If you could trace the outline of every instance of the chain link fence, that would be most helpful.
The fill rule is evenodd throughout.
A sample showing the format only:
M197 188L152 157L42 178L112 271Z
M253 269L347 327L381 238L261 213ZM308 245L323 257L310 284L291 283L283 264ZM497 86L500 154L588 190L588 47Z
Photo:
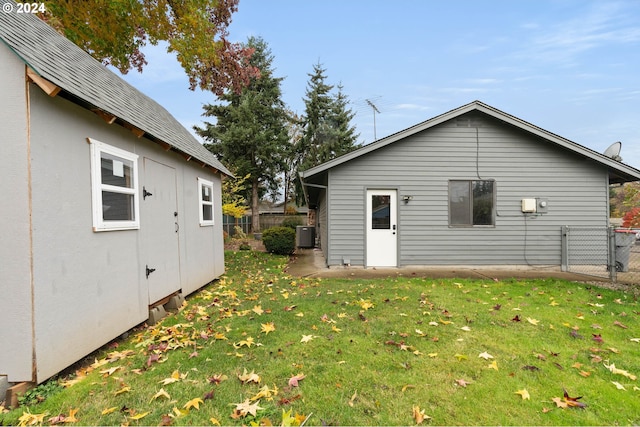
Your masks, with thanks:
M636 237L636 233L625 229L615 229L611 227L596 227L562 226L562 270L570 272L632 284L640 284L640 244Z

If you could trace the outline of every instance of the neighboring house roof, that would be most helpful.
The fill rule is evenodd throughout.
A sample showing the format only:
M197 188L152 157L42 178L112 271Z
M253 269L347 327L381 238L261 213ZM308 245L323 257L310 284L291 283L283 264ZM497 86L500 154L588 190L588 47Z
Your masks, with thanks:
M284 214L284 201L275 203L264 201L259 203L259 214ZM304 206L300 206L296 205L292 200L287 203L288 208L292 208L299 214L304 214L308 213L308 207Z
M13 13L0 13L0 39L27 65L30 78L52 96L56 94L93 111L109 123L117 123L131 130L139 137L143 135L168 149L178 152L186 159L209 166L227 175L232 175L209 151L162 106L136 89L34 15Z
M531 124L514 116L508 114L479 101L474 101L413 126L367 145L349 153L302 172L299 174L303 180L323 173L332 168L398 141L409 136L425 130L462 115L474 111L479 111L515 127L535 135L584 157L591 159L609 169L609 183L620 183L636 181L640 180L640 170L625 164L564 138Z

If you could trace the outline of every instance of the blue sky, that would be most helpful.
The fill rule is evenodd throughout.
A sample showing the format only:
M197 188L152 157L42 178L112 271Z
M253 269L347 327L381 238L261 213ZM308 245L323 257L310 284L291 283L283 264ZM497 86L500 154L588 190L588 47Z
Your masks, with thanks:
M303 115L305 90L314 64L320 63L326 70L327 84L342 84L356 116L353 122L360 134L359 142L370 143L374 138L373 110L365 100L369 100L377 106L375 133L379 139L474 100L478 100L601 153L614 141L622 141L622 156L625 163L640 169L640 1L573 0L353 0L241 0L230 28L231 41L245 42L249 36L260 36L268 43L274 57L275 76L286 78L282 84L283 100L294 111ZM186 77L174 58L160 47L146 49L149 64L142 74L132 71L124 78L160 103L188 128L203 123L202 104L217 102L213 94L189 91Z

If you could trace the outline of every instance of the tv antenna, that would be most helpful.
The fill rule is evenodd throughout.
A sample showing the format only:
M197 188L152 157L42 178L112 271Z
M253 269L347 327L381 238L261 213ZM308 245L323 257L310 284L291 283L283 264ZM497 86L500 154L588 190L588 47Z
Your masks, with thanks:
M374 141L378 140L377 139L376 130L376 111L379 115L380 113L380 112L373 102L372 103L369 99L365 99L365 100L369 106L373 109L374 132Z

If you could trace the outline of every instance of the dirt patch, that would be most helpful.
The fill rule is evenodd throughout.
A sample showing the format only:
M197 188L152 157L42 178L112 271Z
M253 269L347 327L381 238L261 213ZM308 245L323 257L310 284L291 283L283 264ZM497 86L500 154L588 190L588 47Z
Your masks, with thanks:
M240 246L244 243L248 243L252 250L257 251L266 252L266 249L263 242L264 241L252 239L229 239L225 242L224 249L227 250L231 250L236 251L240 250Z

